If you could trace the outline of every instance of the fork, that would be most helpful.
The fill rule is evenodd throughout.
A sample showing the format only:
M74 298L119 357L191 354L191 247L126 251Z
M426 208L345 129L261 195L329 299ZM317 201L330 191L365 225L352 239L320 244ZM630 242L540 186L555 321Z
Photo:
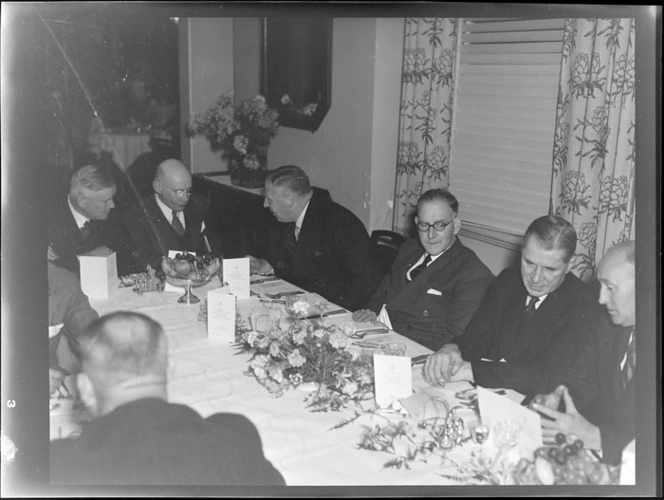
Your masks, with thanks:
M365 330L366 331L357 332L352 335L353 340L354 339L363 339L365 336L370 335L386 334L390 331L386 328L377 327L377 328Z
M293 295L302 294L305 292L301 291L288 291L286 292L282 292L274 294L268 293L266 291L265 295L273 299L279 299L283 297Z

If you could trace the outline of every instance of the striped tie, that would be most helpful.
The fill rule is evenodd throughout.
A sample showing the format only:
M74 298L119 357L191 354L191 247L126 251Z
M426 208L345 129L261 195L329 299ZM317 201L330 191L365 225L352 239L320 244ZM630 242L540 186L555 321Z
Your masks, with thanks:
M179 212L173 211L173 218L171 224L173 228L178 235L180 237L184 236L185 232L185 229L182 224L177 214Z
M90 227L90 222L88 219L80 229L83 241L87 240L90 235L91 230Z
M540 301L540 297L529 296L529 301L524 310L524 317L526 322L530 320L536 310L536 304Z
M414 280L428 265L431 261L432 260L431 255L427 253L425 258L423 262L414 268L410 270L410 281Z
M626 353L626 357L624 365L622 369L622 381L623 389L627 386L633 375L635 367L635 338L632 334L632 338L627 348Z

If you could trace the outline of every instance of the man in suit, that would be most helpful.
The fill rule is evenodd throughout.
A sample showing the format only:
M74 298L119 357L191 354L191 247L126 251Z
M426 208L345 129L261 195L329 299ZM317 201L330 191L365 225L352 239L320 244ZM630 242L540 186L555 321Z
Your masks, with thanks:
M264 259L250 256L251 272L265 273L274 270L276 275L311 292L317 293L336 304L352 310L363 306L375 290L380 278L380 271L374 258L370 238L362 222L349 210L332 201L327 191L311 187L308 175L297 166L287 165L270 172L265 182L265 206L269 208L279 222L270 228L268 249Z
M189 251L198 253L219 252L219 240L214 231L214 225L209 218L207 200L198 196L191 196L192 177L186 166L178 160L170 158L163 161L157 167L153 183L154 195L142 199L128 208L123 217L123 223L136 249L137 257L137 268L145 270L148 264L154 269L160 269L161 261L168 254L169 250Z
M119 276L133 271L133 261L131 244L123 228L113 200L116 192L116 186L110 171L105 167L90 164L82 167L74 172L71 178L69 193L64 199L57 199L49 209L48 232L49 241L48 259L55 264L68 270L76 275L80 274L78 255L103 247L116 251L116 259Z
M393 264L391 272L385 275L379 287L370 300L367 309L358 310L353 315L353 319L360 322L374 320L384 306L388 315L392 328L399 333L435 351L462 334L480 304L488 286L494 276L473 251L465 247L456 236L462 224L458 217L458 201L450 192L440 189L431 189L422 194L418 201L415 221L419 238L406 241L400 250Z
M92 323L81 340L82 372L77 379L80 397L93 420L85 424L79 437L53 441L50 445L50 484L124 485L285 485L283 477L264 456L260 436L252 423L241 415L218 413L204 419L194 410L184 405L167 403L167 382L168 360L167 339L160 324L142 314L130 312L117 312L103 317Z
M97 312L92 308L86 295L82 292L78 278L72 273L49 262L48 267L49 336L49 368L50 392L52 393L60 387L65 376L80 371L78 340L87 326L98 317Z
M575 368L571 362L574 354L591 342L593 328L598 318L590 288L570 272L577 239L576 233L571 224L560 217L550 215L538 218L530 224L524 235L519 266L508 268L499 274L490 285L482 302L463 335L448 344L427 359L423 372L428 382L435 385L444 385L447 381L463 379L472 380L481 386L509 388L528 395L540 389L549 373L559 370L564 372ZM570 388L584 405L591 399L594 389L593 379L589 376L579 376Z
M601 450L603 459L606 463L619 464L623 448L635 437L635 372L636 364L635 341L635 241L625 241L608 250L597 267L597 277L600 284L599 303L606 308L607 315L603 315L594 343L590 343L578 358L584 367L590 366L595 368L598 387L597 395L588 407L579 412L573 398L565 385L560 385L551 393L535 396L531 407L550 418L541 420L544 442L553 442L557 433L575 434L584 441L586 448ZM558 409L562 399L564 409Z

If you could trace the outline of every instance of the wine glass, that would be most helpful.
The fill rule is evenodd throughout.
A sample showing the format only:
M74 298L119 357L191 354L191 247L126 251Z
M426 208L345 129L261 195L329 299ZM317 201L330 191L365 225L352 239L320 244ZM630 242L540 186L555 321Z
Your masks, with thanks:
M507 453L518 444L520 434L523 424L519 421L511 419L505 419L497 422L493 427L495 443L499 447L499 451L494 462L497 466Z

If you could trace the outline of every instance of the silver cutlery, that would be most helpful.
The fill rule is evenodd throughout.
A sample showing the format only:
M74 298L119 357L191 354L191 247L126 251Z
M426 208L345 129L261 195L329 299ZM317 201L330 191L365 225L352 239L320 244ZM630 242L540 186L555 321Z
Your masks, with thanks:
M362 339L366 336L368 335L372 335L385 334L389 332L389 329L382 327L384 328L380 328L370 329L358 332L355 332L352 336L353 339Z
M327 317L331 315L342 314L347 312L349 312L344 309L339 309L327 312L320 314L321 313L311 315L306 317L305 319L318 319Z
M250 281L251 285L269 282L276 281L277 281L281 279L275 276L269 276L271 277L267 277Z
M302 291L288 291L286 292L282 292L274 294L268 293L266 291L265 295L273 299L279 299L286 296L301 294L306 293Z

